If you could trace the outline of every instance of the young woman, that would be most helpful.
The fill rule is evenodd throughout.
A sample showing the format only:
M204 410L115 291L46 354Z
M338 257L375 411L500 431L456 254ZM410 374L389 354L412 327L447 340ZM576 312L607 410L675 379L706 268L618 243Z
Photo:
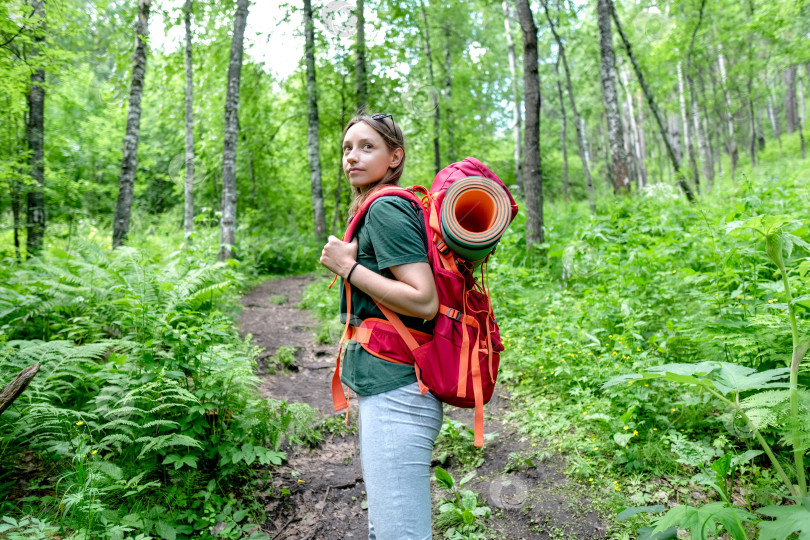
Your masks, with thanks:
M432 538L430 483L430 464L433 445L442 424L442 405L432 394L421 395L413 367L384 360L371 355L356 342L348 341L340 379L359 396L359 433L363 475L368 499L369 540L423 540ZM372 203L350 244L330 235L319 262L351 284L351 325L358 327L365 318L385 318L373 300L398 313L405 326L431 334L430 322L438 311L438 299L428 256L423 218L408 200L397 197L383 197ZM351 216L369 195L384 185L398 185L404 168L405 148L403 133L390 114L357 115L348 123L343 135L343 168L356 196L349 211ZM341 280L340 317L346 317L345 289Z

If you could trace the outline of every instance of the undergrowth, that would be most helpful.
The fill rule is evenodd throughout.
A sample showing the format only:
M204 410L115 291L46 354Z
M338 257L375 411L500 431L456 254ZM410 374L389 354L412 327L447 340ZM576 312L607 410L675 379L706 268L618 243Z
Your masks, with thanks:
M255 369L256 346L238 336L233 323L235 301L247 281L237 262L212 263L207 248L173 252L143 244L110 251L93 242L73 239L68 247L51 247L39 258L2 266L0 292L0 380L9 381L26 366L41 365L29 388L0 417L0 457L4 464L0 474L0 537L40 537L54 533L75 538L171 538L211 535L213 526L221 538L262 538L258 525L264 520L263 508L252 497L253 486L285 460L284 443L313 443L319 440L314 411L309 406L257 398Z

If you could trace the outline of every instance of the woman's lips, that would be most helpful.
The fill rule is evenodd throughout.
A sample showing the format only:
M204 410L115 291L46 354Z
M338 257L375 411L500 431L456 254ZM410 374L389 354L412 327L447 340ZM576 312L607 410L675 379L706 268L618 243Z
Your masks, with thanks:
M357 168L353 168L349 170L349 174L351 174L357 172L362 172L363 170L364 169Z

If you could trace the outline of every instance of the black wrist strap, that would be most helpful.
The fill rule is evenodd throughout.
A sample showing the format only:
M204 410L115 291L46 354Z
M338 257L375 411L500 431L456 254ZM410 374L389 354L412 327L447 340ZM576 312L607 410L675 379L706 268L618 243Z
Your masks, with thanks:
M345 279L346 282L350 284L351 284L350 279L351 276L355 269L359 264L359 262L355 262L355 263L351 269L350 270Z

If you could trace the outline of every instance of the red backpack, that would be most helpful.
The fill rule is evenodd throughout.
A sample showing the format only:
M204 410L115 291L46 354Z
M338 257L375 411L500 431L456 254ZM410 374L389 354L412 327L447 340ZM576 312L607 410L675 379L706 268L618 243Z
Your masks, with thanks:
M493 181L506 191L511 207L510 223L516 215L518 207L505 185L492 171L475 158L467 157L463 161L452 164L438 173L429 191L420 185L407 188L388 186L379 189L367 199L353 217L342 240L349 243L369 206L380 197L397 196L410 200L416 208L421 209L428 235L428 255L437 289L439 304L432 335L406 328L396 313L375 301L387 320L373 318L365 319L359 327L349 326L351 307L351 285L345 281L347 305L347 322L342 336L332 383L333 404L336 411L349 407L340 379L340 357L344 342L350 339L357 342L372 355L392 362L414 365L420 390L424 394L429 390L442 402L464 408L474 408L474 446L483 446L483 405L491 400L497 376L500 352L504 350L490 300L486 272L486 258L480 266L480 281L475 276L476 268L471 262L461 258L451 251L444 241L440 227L442 206L446 190L454 181L471 176L483 177Z

